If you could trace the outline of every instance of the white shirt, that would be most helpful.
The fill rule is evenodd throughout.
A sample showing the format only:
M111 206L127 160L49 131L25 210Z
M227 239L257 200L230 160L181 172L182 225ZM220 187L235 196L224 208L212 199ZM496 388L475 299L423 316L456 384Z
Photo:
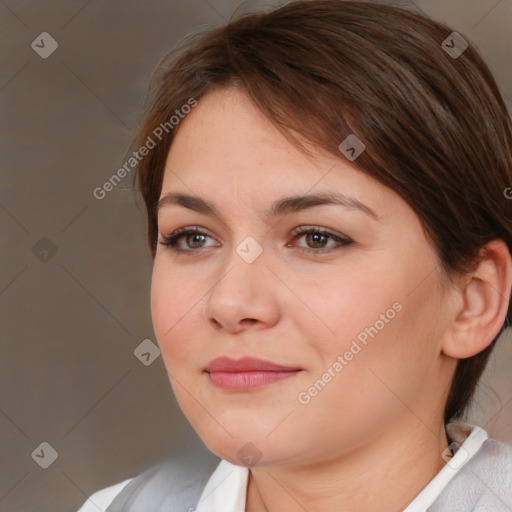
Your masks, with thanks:
M222 459L209 479L202 493L197 506L197 512L245 512L246 493L249 474L249 468L234 465ZM463 466L474 456L489 437L488 433L480 427L471 425L459 424L463 427L472 429L469 434L461 434L462 430L458 431L460 440L458 449L441 470L402 512L425 512L433 503ZM114 499L131 480L131 478L117 484L94 493L83 505L78 512L105 512Z

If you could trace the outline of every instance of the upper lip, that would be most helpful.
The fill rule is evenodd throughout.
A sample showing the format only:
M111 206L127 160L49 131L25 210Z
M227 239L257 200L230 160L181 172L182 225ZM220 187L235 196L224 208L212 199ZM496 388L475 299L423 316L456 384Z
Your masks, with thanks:
M244 357L239 359L235 359L224 356L213 359L206 367L204 371L209 372L232 372L230 373L257 371L265 371L284 372L301 370L301 368L281 365L273 363L269 361L257 358L249 357Z

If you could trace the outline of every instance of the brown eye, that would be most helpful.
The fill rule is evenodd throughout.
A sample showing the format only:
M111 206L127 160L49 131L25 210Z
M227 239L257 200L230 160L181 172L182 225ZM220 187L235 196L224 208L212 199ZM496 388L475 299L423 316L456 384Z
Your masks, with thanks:
M327 242L328 240L328 236L324 234L318 233L307 233L305 237L306 242L307 240L308 246L311 242L311 248L323 248Z
M323 230L317 227L301 227L295 231L293 235L293 239L296 240L303 238L306 242L306 246L299 246L299 248L306 250L310 250L314 252L327 252L332 249L336 249L340 247L349 245L353 243L351 239L344 237L342 237L329 231ZM331 239L334 243L327 245Z
M190 228L186 227L184 228L180 228L169 235L162 238L159 242L163 246L168 247L177 252L193 252L198 249L209 247L205 244L210 236L199 228L195 227ZM181 244L183 239L185 241L185 245Z
M204 242L205 238L206 238L205 235L194 233L193 234L189 234L184 237L186 241L186 243L189 247L194 248L201 247Z

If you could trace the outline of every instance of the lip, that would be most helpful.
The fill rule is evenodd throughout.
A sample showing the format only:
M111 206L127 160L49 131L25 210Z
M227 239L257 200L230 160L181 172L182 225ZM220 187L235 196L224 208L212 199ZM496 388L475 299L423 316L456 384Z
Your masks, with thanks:
M227 357L220 357L214 359L206 366L205 371L209 376L210 382L215 386L225 390L236 391L247 391L269 385L297 375L303 368L280 365L263 359L248 357L244 357L240 359L234 359Z
M248 356L238 359L223 356L214 359L206 366L205 371L210 373L215 372L229 372L233 373L240 372L253 372L262 371L283 372L300 370L303 368L279 365L269 361L257 358L249 357Z

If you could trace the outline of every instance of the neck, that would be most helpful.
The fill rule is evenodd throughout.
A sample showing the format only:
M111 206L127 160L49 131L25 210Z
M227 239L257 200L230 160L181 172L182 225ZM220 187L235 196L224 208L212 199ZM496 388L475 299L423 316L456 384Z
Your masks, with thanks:
M424 426L415 417L412 423L409 417L409 422L401 428L390 431L368 444L348 453L307 466L278 466L256 467L250 471L245 512L296 512L330 510L341 512L365 512L376 509L382 512L403 510L441 469L445 463L441 456L448 444L442 421L432 430Z

